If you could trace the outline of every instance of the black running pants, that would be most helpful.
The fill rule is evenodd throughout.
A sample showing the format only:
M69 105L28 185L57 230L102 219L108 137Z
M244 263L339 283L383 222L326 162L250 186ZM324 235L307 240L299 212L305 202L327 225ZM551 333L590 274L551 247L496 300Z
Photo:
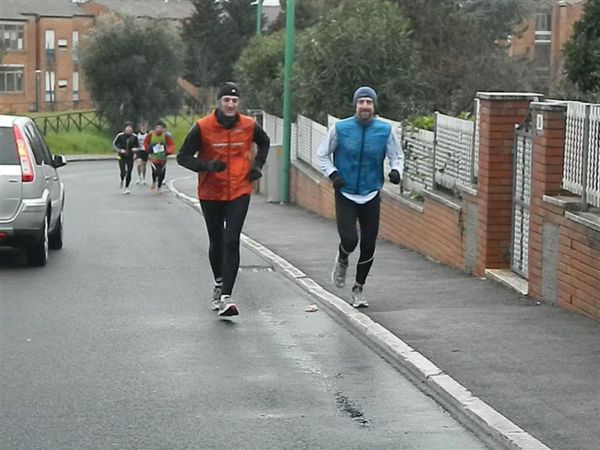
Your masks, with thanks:
M129 187L131 180L131 176L133 168L134 161L132 157L131 158L125 157L119 157L118 160L120 171L120 178L122 182L125 180L125 187Z
M363 204L358 204L345 197L337 190L335 196L336 219L338 231L340 238L340 256L342 261L347 260L349 254L353 252L357 246L359 242L357 227L357 221L360 228L360 253L356 273L356 283L362 286L365 282L373 262L377 236L378 236L380 213L380 196L379 194L367 203Z
M160 188L162 185L165 178L166 172L166 163L157 163L151 162L152 172L152 177L153 183L157 183L157 187Z
M204 200L200 201L209 236L209 259L215 280L222 277L222 295L231 295L238 272L240 261L240 236L250 202L250 195L244 195L231 201L220 201Z

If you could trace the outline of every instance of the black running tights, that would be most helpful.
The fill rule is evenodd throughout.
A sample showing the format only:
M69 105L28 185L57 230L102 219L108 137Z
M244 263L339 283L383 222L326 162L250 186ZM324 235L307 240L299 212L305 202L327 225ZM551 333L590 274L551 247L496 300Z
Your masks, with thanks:
M200 201L209 236L209 259L215 280L222 278L223 283L222 290L222 295L231 295L235 282L240 262L240 236L249 205L250 195L244 195L231 201L220 201L204 200Z
M153 183L157 183L157 187L160 188L162 185L165 178L166 172L166 164L157 164L153 163L151 164L152 172L152 177Z
M362 286L365 282L373 262L377 236L378 236L380 213L380 198L379 194L367 203L363 204L358 204L345 197L337 190L335 196L336 218L338 231L340 238L340 259L347 262L348 255L354 251L358 244L359 240L357 229L357 220L360 227L360 253L356 273L356 283Z
M120 171L120 178L122 182L125 180L125 187L129 187L131 180L131 176L133 168L133 162L134 164L133 158L120 157L118 160Z

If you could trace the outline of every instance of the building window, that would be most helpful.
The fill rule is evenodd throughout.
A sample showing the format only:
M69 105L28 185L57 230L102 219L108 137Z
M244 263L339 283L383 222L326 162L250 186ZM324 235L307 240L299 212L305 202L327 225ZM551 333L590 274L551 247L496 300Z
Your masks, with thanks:
M79 101L79 73L77 72L73 72L72 77L72 97L73 101Z
M58 83L58 87L61 88L66 88L68 85L68 81L66 80L60 80L59 78Z
M0 92L5 93L19 93L23 92L24 66L0 66Z
M546 44L551 42L551 15L546 13L537 13L536 16L535 42L536 43L542 43Z
M48 102L54 102L55 98L55 71L47 71L45 74L45 100Z
M550 63L550 43L535 43L535 64L536 72L538 76L545 76L548 74Z
M72 34L72 58L73 62L78 62L79 60L79 32L77 31L73 31Z
M60 49L64 49L68 48L68 43L67 39L58 39L57 43L57 47Z
M2 43L1 47L5 50L12 51L16 51L23 50L24 25L18 24L0 23L0 38L2 39Z
M536 14L536 31L551 31L551 15L546 13L540 13Z

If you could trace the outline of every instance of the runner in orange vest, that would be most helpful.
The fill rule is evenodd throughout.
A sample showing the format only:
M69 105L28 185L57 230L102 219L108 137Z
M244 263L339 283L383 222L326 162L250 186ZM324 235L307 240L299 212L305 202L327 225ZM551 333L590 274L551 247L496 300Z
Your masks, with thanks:
M197 191L205 220L210 241L209 250L209 259L215 281L212 297L212 308L221 316L231 316L239 314L237 306L232 300L231 296L240 263L240 236L249 205L254 182L262 176L262 168L266 160L270 144L269 137L253 118L239 113L239 89L234 83L228 82L221 86L218 92L218 107L213 113L197 121L188 134L177 156L177 160L180 165L198 173L198 186ZM255 142L257 146L256 156L253 155L252 146Z

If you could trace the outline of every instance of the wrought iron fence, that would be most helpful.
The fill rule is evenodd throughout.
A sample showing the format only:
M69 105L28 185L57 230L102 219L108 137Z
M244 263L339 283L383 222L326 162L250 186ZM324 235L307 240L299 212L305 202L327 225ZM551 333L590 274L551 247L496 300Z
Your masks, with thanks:
M565 154L563 177L563 188L570 192L581 196L582 210L588 210L590 205L600 208L600 105L577 102L568 102L567 111Z

